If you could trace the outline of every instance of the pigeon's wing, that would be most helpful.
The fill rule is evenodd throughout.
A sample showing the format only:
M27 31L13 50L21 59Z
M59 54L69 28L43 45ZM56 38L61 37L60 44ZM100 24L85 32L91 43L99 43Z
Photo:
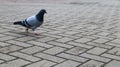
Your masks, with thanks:
M36 22L36 17L34 16L32 16L28 18L27 18L26 22L27 21L30 26L31 24L31 27L35 26Z

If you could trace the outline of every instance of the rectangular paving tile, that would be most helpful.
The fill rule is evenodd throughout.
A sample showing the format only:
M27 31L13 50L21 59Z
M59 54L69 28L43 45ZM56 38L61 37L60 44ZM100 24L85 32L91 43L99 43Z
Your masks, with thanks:
M91 41L93 39L85 38L81 38L76 40L75 41L75 42L84 43Z
M3 37L7 35L1 34L0 33L0 37Z
M120 39L116 39L110 42L114 43L119 44L120 44Z
M54 56L42 53L38 53L36 54L35 55L35 56L48 60L59 63L65 60L66 59L63 59L59 57Z
M28 43L38 46L44 47L47 48L54 47L52 45L45 43L34 41L28 41Z
M53 67L76 67L82 63L79 63L74 61L68 60L55 66Z
M91 49L88 51L87 52L87 53L96 54L94 55L99 55L105 52L106 51L108 50L103 48L98 47L94 47L96 48Z
M108 39L107 39L100 38L95 40L92 42L101 43L105 43L109 41Z
M33 47L29 47L25 49L24 49L20 51L28 54L32 54L43 50L46 49L38 46L31 46Z
M110 62L105 65L104 67L119 67L120 65L120 61L119 61L114 60Z
M111 46L118 47L120 47L120 45L116 43L111 42L107 42L109 43L105 43Z
M0 59L2 59L6 61L12 60L16 58L15 57L5 54L0 53Z
M73 46L66 44L53 41L51 41L47 43L49 43L49 44L62 47L67 48L72 48Z
M21 58L34 62L42 59L35 57L31 55L24 54L19 52L13 52L15 53L11 53L9 54L20 58Z
M24 67L50 67L56 64L56 63L50 61L44 60L34 63L31 64Z
M118 47L116 47L112 49L107 52L114 55L120 55L120 48Z
M72 55L64 53L62 53L56 56L62 57L68 59L74 60L80 62L84 62L88 60L88 59L77 56Z
M113 45L110 45L106 43L107 44L99 44L91 42L90 42L86 44L91 45L98 47L105 48L105 49L109 49L113 48Z
M62 36L50 34L45 33L43 34L42 35L55 38L62 38Z
M68 44L78 47L81 47L89 49L93 47L93 46L85 44L78 43L74 42L68 42Z
M28 41L36 38L28 36L27 36L25 37L17 38L16 40L21 41L25 42L23 41Z
M11 36L17 37L21 37L25 35L23 35L11 32L7 32L3 34L5 34Z
M16 38L17 37L11 36L3 36L5 37L0 37L0 41L4 41L9 40Z
M93 55L85 53L83 54L80 55L80 56L92 59L97 60L103 62L108 62L112 59L109 59L104 57Z
M78 54L85 52L87 50L85 48L79 47L75 47L71 49L65 52L68 53L76 55L80 55Z
M0 33L4 33L9 31L11 30L1 28L0 31L1 29Z
M0 52L5 53L7 53L15 51L22 49L22 47L14 45L10 45L12 46L4 47L0 48Z
M46 53L53 55L57 54L64 51L65 50L67 49L59 47L58 47L55 47L51 48L47 50L43 51Z
M33 45L29 44L23 42L12 40L10 40L6 42L17 45L23 47L29 47Z
M84 64L79 66L80 67L101 67L105 64L103 63L98 61L92 60L89 61Z
M6 43L2 42L0 42L0 46L3 47L11 45L11 44Z
M74 40L72 38L64 37L60 39L55 40L59 42L65 43L69 41Z
M47 42L53 40L57 39L56 38L50 37L45 37L43 38L37 39L37 41L43 42Z
M21 67L29 63L30 63L30 62L20 59L16 59L18 60L14 60L0 65L2 67Z
M120 57L115 55L104 53L106 54L104 54L100 56L106 57L117 60L120 60Z

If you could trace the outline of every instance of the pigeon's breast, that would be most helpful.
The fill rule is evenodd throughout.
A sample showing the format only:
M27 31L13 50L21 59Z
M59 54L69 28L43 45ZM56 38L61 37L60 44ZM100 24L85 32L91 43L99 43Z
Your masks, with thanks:
M41 22L39 22L36 18L36 16L32 16L28 18L27 17L27 22L32 26L39 26L43 23Z

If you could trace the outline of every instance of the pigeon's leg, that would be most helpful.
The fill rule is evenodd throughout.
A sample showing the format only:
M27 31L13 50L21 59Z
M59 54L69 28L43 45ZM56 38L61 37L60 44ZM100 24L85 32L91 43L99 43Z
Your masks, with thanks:
M29 29L27 28L26 28L26 32L27 34Z
M35 26L31 28L33 29L32 30L35 35L39 35L39 33L34 30L38 27Z

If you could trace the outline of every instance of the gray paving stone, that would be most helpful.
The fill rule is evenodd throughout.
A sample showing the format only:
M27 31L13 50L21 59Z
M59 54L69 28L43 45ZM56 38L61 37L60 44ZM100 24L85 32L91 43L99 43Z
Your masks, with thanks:
M19 37L21 37L25 35L21 35L16 33L8 32L3 33L10 36Z
M120 45L118 44L113 43L111 42L107 42L109 43L105 43L111 46L118 47L120 47Z
M20 51L28 54L32 54L38 52L39 52L45 49L45 48L40 47L36 46L32 46L32 47L27 48Z
M11 45L11 44L6 43L2 42L0 42L0 46L3 47Z
M103 67L114 67L112 66L116 67L119 67L120 66L120 62L115 60L114 60L110 62Z
M6 61L12 60L16 58L15 57L5 54L0 53L0 59L2 59Z
M16 40L21 41L25 42L23 41L28 41L36 38L32 37L29 36L27 37L17 38Z
M108 53L116 55L120 55L120 48L115 47L115 48L112 49L108 51Z
M64 37L70 38L74 40L74 39L78 39L79 38L83 36L81 35L80 37L80 34L78 38L78 35L70 35L62 33L63 34L57 34Z
M30 62L20 59L16 59L18 60L14 60L0 65L2 67L20 67L25 65L29 63L30 63Z
M64 51L65 50L67 49L59 47L54 47L52 48L51 48L47 50L43 51L46 53L53 55L55 55L59 53Z
M22 49L22 47L17 46L13 45L12 46L4 47L0 48L0 52L3 53L7 53L15 51Z
M56 55L67 59L69 59L74 60L80 62L84 62L88 60L88 59L77 56L72 55L64 53L60 53L62 54Z
M9 54L20 58L22 58L33 62L41 60L40 58L35 57L31 55L24 54L19 52L13 52L15 53L11 53Z
M38 46L39 46L43 47L48 48L52 47L52 45L45 43L34 41L28 41L28 43Z
M85 38L81 38L74 41L76 42L85 43L91 41L93 39Z
M76 62L74 61L68 60L55 66L53 67L75 67L81 64L81 63Z
M47 42L53 40L55 40L55 38L51 37L45 37L43 38L37 39L37 41L43 42Z
M0 63L3 63L5 61L1 60L0 59Z
M4 33L10 30L4 29L0 29L1 30L0 33Z
M81 53L85 52L87 50L85 48L79 47L75 47L65 52L76 55L79 55Z
M69 41L73 40L73 39L66 37L62 38L57 40L56 41L60 42L65 43Z
M66 44L53 41L51 41L47 43L49 43L49 44L62 47L67 48L72 48L73 46Z
M67 43L77 47L81 47L89 49L93 47L94 46L84 44L73 42L69 42Z
M65 59L58 57L46 54L42 53L39 53L35 54L35 56L48 60L59 63L64 61Z
M69 35L73 35L78 33L80 32L74 31L69 31L70 32L66 31L68 32L63 33Z
M115 43L120 44L120 39L116 39L110 42Z
M10 40L6 42L16 45L23 47L29 47L33 45L29 44L23 42L12 40Z
M96 47L92 49L91 48L88 52L87 50L87 53L96 54L94 55L99 55L105 52L106 50L107 52L107 49Z
M80 67L101 67L105 64L103 63L98 61L92 60L89 61L84 64L79 66Z
M112 60L104 57L93 55L85 53L83 54L80 55L80 56L92 59L104 62L110 62L108 61Z
M105 36L107 36L111 33L107 32L100 32L102 33L98 33L98 35Z
M9 36L3 36L5 37L1 37L0 40L0 41L4 41L9 40L16 38L17 37Z
M104 54L100 56L106 57L117 60L120 60L120 57L115 55L104 53L106 54Z
M86 44L90 45L103 48L108 49L114 48L112 47L115 45L109 45L108 43L104 44L101 44L90 42ZM111 43L110 42L110 44L111 44Z
M56 63L50 61L44 60L38 62L25 66L26 67L50 67L56 64Z
M42 34L42 35L55 38L62 38L62 36L49 34L46 33Z
M47 33L53 34L56 35L54 34L59 34L63 32L61 31L51 31Z
M97 39L92 42L101 43L105 43L109 41L110 40L104 39L100 38L102 39Z

